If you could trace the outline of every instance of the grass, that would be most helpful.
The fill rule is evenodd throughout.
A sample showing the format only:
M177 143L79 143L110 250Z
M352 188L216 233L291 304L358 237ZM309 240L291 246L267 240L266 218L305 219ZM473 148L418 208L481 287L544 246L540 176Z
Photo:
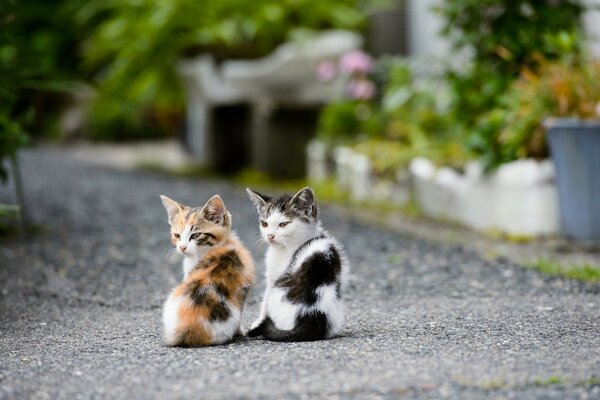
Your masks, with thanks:
M565 385L571 384L582 387L590 387L600 385L600 380L597 376L593 375L589 378L582 381L574 381L567 378L555 375L551 375L546 378L539 378L519 384L512 384L502 378L486 380L479 385L482 389L493 391L505 389L524 387L545 387Z
M600 282L600 267L589 264L560 264L559 262L545 258L541 258L537 260L526 264L525 266L550 275L559 276L589 282Z
M587 387L596 386L600 385L600 378L594 375L587 379L579 383L580 386Z
M23 237L25 228L21 217L21 208L19 205L5 204L0 204L0 238L10 238L16 235Z
M553 375L545 379L537 379L533 381L534 386L544 387L556 385L563 385L567 383L565 379L558 376Z
M523 234L512 234L503 232L497 229L492 228L485 231L485 235L494 240L500 240L511 243L518 244L524 244L530 242L534 239L532 236Z

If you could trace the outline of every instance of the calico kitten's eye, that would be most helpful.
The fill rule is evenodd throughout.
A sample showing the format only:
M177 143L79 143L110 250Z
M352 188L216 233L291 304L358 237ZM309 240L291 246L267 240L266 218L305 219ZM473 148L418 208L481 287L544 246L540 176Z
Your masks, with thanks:
M202 234L200 233L196 233L192 234L190 238L191 240L195 240L199 239Z
M282 228L286 226L291 222L289 221L285 221L287 222L281 222L279 225L280 228Z
M264 226L265 228L268 227L268 223L265 221L260 221L261 224L263 228Z
M176 233L173 234L173 235L176 239L180 239L180 234Z

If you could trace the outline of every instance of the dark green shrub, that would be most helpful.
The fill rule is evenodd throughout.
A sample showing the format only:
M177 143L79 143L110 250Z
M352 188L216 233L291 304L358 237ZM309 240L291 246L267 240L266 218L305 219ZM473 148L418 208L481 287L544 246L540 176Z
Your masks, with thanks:
M447 76L451 98L451 103L448 116L454 120L452 124L462 131L463 140L472 151L480 157L488 170L502 163L515 160L516 153L510 149L506 149L498 137L507 117L502 102L507 101L504 95L523 70L537 71L544 60L553 60L580 54L583 46L581 19L584 7L579 0L540 0L535 2L524 0L446 0L437 9L445 21L444 32L452 41L457 52L464 51L472 53L472 61L468 66L450 71Z
M266 55L285 40L305 34L309 31L330 28L357 29L364 19L359 7L361 0L281 0L221 0L209 1L187 0L156 1L152 0L93 0L81 4L75 15L81 26L94 26L90 37L84 44L85 66L94 76L98 90L98 96L92 107L90 128L95 136L104 137L114 131L119 137L124 134L135 135L135 131L148 129L147 115L162 116L181 112L183 105L181 85L176 73L176 63L184 57L190 57L203 53L210 53L218 60L234 58L254 58Z

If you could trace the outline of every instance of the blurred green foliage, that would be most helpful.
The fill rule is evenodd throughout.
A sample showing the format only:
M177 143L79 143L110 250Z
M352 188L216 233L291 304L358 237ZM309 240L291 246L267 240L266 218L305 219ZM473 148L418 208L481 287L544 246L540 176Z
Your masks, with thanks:
M581 2L576 0L541 0L532 2L527 0L446 0L436 8L445 21L443 32L452 41L455 51L469 53L473 60L467 68L452 69L447 74L451 98L448 116L453 119L453 125L460 130L465 144L481 161L486 169L490 170L505 162L512 161L519 157L535 157L544 154L531 146L532 152L515 152L499 139L505 116L503 104L506 93L523 70L537 71L544 60L554 60L580 54L583 48L582 15L585 9ZM534 129L527 134L535 135Z
M378 61L371 78L378 83L378 96L370 100L341 100L324 107L319 126L319 137L327 143L336 144L341 142L353 146L355 150L368 156L372 160L375 173L393 177L397 168L406 166L413 157L423 156L451 165L460 165L467 158L459 139L453 136L456 131L449 125L452 121L448 117L448 100L439 94L444 92L445 82L438 76L418 77L418 71L423 65L411 65L408 61L391 57L384 57Z
M463 55L465 60L458 67L449 67L440 75L417 77L420 66L412 68L406 62L379 60L380 72L373 77L379 84L379 97L371 101L343 100L326 107L321 118L320 135L324 140L351 143L360 151L372 154L378 170L387 170L403 166L415 155L425 156L439 163L459 167L468 157L478 158L488 172L503 163L526 157L543 157L547 153L540 124L543 118L556 112L549 94L540 93L524 75L536 75L550 62L578 58L583 51L584 43L581 21L584 8L581 2L573 0L542 0L533 2L525 0L445 0L435 9L445 22L443 33L450 39L459 58ZM576 65L572 64L562 72L568 76Z
M152 120L155 127L166 125L183 108L183 98L179 80L176 73L176 63L184 57L191 57L203 53L212 54L217 61L233 58L254 58L264 56L288 39L302 36L313 30L332 28L356 29L364 22L364 16L359 7L361 0L252 0L228 0L208 1L186 0L157 1L149 0L90 0L81 4L74 15L81 26L94 26L83 46L86 67L95 77L98 93L90 114L92 133L101 138L110 137L114 132L147 130L147 122Z
M85 135L100 139L125 139L171 135L180 129L183 110L183 96L176 70L178 60L209 52L218 61L230 58L253 58L263 56L288 39L304 37L311 31L329 28L357 29L364 21L363 0L254 0L228 0L208 1L186 0L157 1L143 0L3 0L0 4L0 112L3 117L3 143L20 143L15 132L52 135L64 106L89 96L89 90L81 91L82 83L93 86L91 104L86 117Z
M524 70L519 80L514 81L511 87L499 100L499 105L488 113L483 115L478 130L490 130L488 136L489 142L480 144L482 148L492 146L496 149L490 162L495 164L520 158L529 157L541 158L549 156L542 122L546 117L598 118L598 107L600 99L600 63L568 58L551 62L543 60L536 71Z
M76 43L73 38L77 36L77 29L61 6L65 3L60 1L53 3L42 0L6 0L0 3L0 178L6 179L7 175L4 160L12 158L14 162L17 150L27 142L27 134L46 133L50 130L61 105L60 94L70 89L69 80L77 75Z

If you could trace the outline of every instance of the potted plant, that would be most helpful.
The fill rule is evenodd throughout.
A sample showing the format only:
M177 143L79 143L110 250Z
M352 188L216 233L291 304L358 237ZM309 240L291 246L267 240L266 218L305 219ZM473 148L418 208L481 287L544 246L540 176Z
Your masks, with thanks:
M512 132L506 131L505 141L518 140L520 132L531 132L523 143L530 147L541 147L546 138L549 151L555 165L563 234L566 236L581 240L600 241L600 63L577 60L544 64L537 75L526 71L521 81L516 84L514 92L516 109L510 118L514 122Z

